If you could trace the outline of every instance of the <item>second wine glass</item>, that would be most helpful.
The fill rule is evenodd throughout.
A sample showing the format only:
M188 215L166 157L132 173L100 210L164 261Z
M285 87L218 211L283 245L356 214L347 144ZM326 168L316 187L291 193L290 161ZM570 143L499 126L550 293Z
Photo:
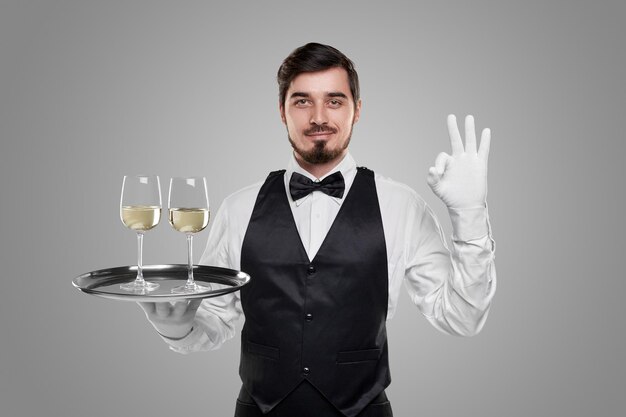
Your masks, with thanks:
M209 210L209 204L205 177L189 177L185 178L171 178L170 183L168 200L169 214L169 222L175 230L187 234L188 258L188 279L185 285L179 286L172 289L172 293L180 294L195 293L209 290L209 288L199 285L194 281L193 272L193 235L205 229L209 222L210 213Z

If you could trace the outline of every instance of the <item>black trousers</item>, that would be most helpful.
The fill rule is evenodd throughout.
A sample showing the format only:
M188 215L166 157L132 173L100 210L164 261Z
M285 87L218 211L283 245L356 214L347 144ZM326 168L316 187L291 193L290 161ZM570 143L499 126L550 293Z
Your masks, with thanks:
M273 409L267 414L263 414L247 391L242 387L236 404L235 417L346 417L339 411L327 400L308 382L304 381L291 393ZM384 391L383 390L357 417L393 417L393 415L390 403Z

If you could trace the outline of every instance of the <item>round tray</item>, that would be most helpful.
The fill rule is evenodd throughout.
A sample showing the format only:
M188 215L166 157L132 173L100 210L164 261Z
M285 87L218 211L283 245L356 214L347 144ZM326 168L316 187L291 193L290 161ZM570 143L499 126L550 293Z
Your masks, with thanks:
M203 286L210 287L207 291L189 294L172 294L171 289L177 286L184 285L187 279L187 265L177 264L169 264L165 265L148 265L143 267L143 276L146 281L155 282L161 284L156 290L145 293L127 291L120 288L120 284L134 281L137 275L137 266L126 266L103 269L86 273L78 276L72 282L77 289L85 293L105 298L118 300L129 301L167 302L188 299L201 299L215 297L236 291L249 282L250 276L244 272L218 267L199 265L193 265L194 280Z

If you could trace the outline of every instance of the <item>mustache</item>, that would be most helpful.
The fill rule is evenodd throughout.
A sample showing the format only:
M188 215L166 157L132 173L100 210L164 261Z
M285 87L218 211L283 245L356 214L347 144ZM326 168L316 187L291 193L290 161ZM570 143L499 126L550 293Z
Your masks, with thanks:
M326 132L329 133L337 133L337 129L328 126L322 125L316 125L304 131L304 134L307 135Z

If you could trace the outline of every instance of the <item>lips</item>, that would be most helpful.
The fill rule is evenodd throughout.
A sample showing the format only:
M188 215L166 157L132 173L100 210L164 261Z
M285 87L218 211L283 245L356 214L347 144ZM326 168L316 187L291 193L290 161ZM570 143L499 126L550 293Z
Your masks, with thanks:
M337 133L336 129L331 128L327 127L314 127L303 132L305 136L316 137L320 137L327 136Z
M306 134L306 136L313 137L326 136L328 136L334 133L332 132L322 132L320 133Z

